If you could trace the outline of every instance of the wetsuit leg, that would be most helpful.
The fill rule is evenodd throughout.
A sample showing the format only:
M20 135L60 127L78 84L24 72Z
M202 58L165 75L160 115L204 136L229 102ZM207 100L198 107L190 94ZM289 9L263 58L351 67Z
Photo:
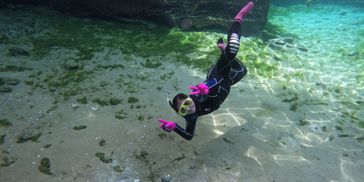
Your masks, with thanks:
M217 67L218 67L220 73L225 76L228 75L231 68L231 61L234 60L237 53L239 49L240 44L241 30L241 23L243 22L244 18L250 11L253 8L254 4L253 2L250 2L242 8L237 14L234 18L234 21L232 25L228 34L228 43L224 50L223 50L217 63ZM219 41L217 45L220 45ZM218 46L221 47L223 46Z
M236 57L231 63L232 67L229 74L230 78L231 85L233 85L240 81L247 73L247 70L243 63L238 59Z
M222 75L228 75L231 68L231 64L230 63L235 57L238 51L240 43L241 31L241 25L239 21L234 21L234 22L231 27L228 36L228 43L224 51L222 52L216 65L218 69L218 72Z

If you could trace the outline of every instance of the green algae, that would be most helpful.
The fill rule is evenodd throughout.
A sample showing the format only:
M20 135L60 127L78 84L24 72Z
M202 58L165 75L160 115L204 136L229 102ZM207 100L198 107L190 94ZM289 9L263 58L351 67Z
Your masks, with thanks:
M99 64L94 68L97 70L101 70L106 69L110 70L115 69L124 69L124 65L120 64L103 65Z
M309 124L309 122L305 119L299 119L298 125L301 126L305 126Z
M0 145L2 145L4 143L6 135L4 134L5 135L0 135Z
M150 59L146 59L144 64L143 62L142 65L147 68L157 68L161 66L161 62L157 60Z
M88 79L92 77L92 71L78 70L72 70L68 71L63 71L59 73L49 73L43 77L46 77L42 80L39 76L37 79L29 80L26 81L26 84L32 86L33 88L46 89L47 89L52 93L58 98L62 96L64 100L68 100L71 97L79 94L86 90L88 88L83 88L79 85L87 79Z
M340 126L335 126L335 129L339 131L343 131L343 128Z
M7 119L0 119L0 127L12 126L11 125L13 124Z
M40 162L40 166L38 167L39 171L43 173L48 175L52 175L53 174L50 168L51 167L49 158L42 158Z
M77 98L76 101L81 104L87 104L88 102L88 100L86 96L82 96L84 97Z
M175 62L181 62L203 71L207 71L211 64L217 61L219 56L219 52L215 47L216 40L221 36L225 35L201 32L184 32L176 28L169 29L164 27L150 28L144 25L134 25L118 23L110 23L102 21L88 21L81 19L64 19L62 24L58 23L51 18L48 21L49 26L53 29L50 34L46 34L32 40L34 45L33 56L41 58L47 55L55 47L78 51L73 59L77 61L89 60L93 58L94 53L101 50L105 47L122 50L124 55L129 55L137 53L137 55L146 59L145 63L142 63L143 67L155 69L161 66L160 60L161 56L171 55L168 61ZM265 61L257 61L257 56L253 59L249 61L248 67L256 69L259 75L266 77L272 77L278 68L275 65L266 63ZM123 64L116 64L112 65L100 65L96 66L95 70L124 68ZM268 51L252 50L257 55L269 55ZM259 39L243 42L249 44L259 44ZM241 50L246 54L245 50ZM247 61L244 58L243 62Z
M100 152L98 152L94 155L98 158L99 158L99 160L105 163L111 163L112 162L112 158L111 158L104 153Z
M92 99L92 102L95 103L96 103L101 106L117 105L120 104L122 102L121 99L115 98L99 98L101 97Z
M21 72L25 71L32 70L32 69L26 67L14 65L5 65L7 66L0 65L0 72Z
M117 105L121 103L121 99L115 98L110 98L109 101L110 105Z
M110 104L108 99L106 98L95 98L91 100L93 101L92 102L96 103L101 106L109 106Z
M139 99L134 97L129 97L128 99L128 103L135 103L139 102Z
M41 58L49 54L52 48L65 48L79 51L74 59L77 60L88 60L92 58L95 51L101 50L100 43L101 39L96 36L94 31L90 28L84 28L86 21L81 19L78 19L74 21L69 20L64 23L58 23L57 21L53 21L50 18L48 24L55 30L47 34L36 38L32 38L32 42L34 47L32 52L33 58ZM64 22L63 20L58 22Z
M139 122L140 121L144 121L145 117L141 115L139 116L138 117Z
M163 133L159 133L158 135L161 140L165 139L166 137L167 139L167 134Z
M127 113L125 111L121 110L117 111L115 114L115 118L123 120L122 119L128 118L127 117Z

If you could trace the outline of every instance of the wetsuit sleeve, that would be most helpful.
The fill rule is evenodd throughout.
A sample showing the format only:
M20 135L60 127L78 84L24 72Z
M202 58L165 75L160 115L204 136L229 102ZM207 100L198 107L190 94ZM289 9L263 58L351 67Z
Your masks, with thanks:
M186 129L182 128L180 125L176 124L176 128L173 130L182 137L187 140L191 140L194 136L195 129L197 118L198 117L193 117L195 118L190 118L186 119Z

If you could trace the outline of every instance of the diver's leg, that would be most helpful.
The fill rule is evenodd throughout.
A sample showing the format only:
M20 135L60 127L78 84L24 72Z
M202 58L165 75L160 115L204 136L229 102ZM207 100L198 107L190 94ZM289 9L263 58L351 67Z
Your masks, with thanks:
M223 74L228 74L231 68L230 62L234 59L239 49L240 44L241 30L241 24L246 14L248 14L251 9L253 8L254 4L253 2L249 2L247 5L242 8L234 18L234 21L232 25L228 34L228 45L227 43L226 47L221 38L218 40L217 45L222 51L222 53L217 63L217 67L219 68L219 73Z

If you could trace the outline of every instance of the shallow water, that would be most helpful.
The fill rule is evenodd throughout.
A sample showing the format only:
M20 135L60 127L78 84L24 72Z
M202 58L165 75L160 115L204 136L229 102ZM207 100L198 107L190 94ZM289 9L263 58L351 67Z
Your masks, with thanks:
M183 33L178 30L162 28L152 25L133 25L70 17L39 8L24 8L16 11L0 9L0 28L0 78L17 78L20 83L14 84L8 81L0 86L10 88L12 92L0 93L0 119L7 119L11 124L2 124L0 129L2 138L0 177L1 181L158 181L274 181L364 181L364 131L363 111L364 61L364 14L362 10L349 6L321 5L311 9L301 6L271 7L270 23L278 25L286 38L284 43L275 42L265 43L255 37L244 37L238 57L249 67L249 74L232 89L229 97L217 112L200 118L196 130L196 135L192 141L185 141L174 133L165 133L159 129L158 119L162 118L183 124L183 120L171 111L166 100L179 92L187 92L187 85L202 82L206 71L219 55L214 42L224 34L205 32L195 32ZM40 172L39 167L43 158L48 158L50 162L49 173ZM21 143L16 143L23 133L36 137ZM11 48L20 48L24 53L12 53ZM76 131L79 126L87 127ZM100 160L102 153L107 156Z

